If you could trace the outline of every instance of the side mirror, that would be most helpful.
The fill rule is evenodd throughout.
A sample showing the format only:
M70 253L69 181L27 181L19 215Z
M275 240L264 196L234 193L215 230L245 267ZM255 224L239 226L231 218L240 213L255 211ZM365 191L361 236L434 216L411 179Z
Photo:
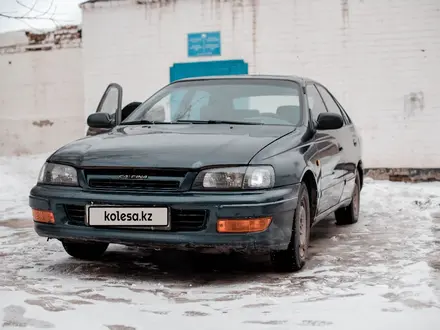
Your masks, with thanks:
M114 126L114 121L108 113L101 112L97 112L90 115L87 119L87 125L92 128L110 128Z
M338 114L332 113L320 113L317 119L317 123L316 128L318 130L333 130L341 128L344 124L342 116Z

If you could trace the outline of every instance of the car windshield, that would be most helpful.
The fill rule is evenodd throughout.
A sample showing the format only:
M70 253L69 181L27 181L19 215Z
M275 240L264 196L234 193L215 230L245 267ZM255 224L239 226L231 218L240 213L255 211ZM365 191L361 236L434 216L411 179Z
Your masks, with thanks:
M124 120L122 124L161 123L227 123L265 125L300 125L302 118L300 103L300 85L292 81L269 79L213 79L211 80L198 80L177 82L162 89L141 105L129 116Z

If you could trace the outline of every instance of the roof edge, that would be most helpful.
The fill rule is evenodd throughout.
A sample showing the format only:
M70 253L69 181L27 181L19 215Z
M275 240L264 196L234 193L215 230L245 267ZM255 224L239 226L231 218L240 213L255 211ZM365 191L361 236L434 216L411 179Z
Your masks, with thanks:
M93 4L103 2L108 2L115 1L113 2L123 1L127 1L125 0L88 0L84 1L78 4L78 5L80 8L84 8L85 6L89 4Z
M262 74L243 74L239 75L229 75L209 76L189 77L176 80L177 81L184 81L207 80L212 80L233 79L254 79L277 80L285 80L299 82L309 81L310 79L301 76L289 75L284 75Z

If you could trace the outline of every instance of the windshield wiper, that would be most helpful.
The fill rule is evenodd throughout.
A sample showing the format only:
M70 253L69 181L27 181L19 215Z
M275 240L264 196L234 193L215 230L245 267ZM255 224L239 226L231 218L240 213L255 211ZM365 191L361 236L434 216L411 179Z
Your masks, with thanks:
M178 120L175 122L181 123L185 123L204 124L227 124L246 125L265 125L262 123L248 122L234 121L214 120Z
M154 124L173 124L170 122L155 121L143 120L137 120L139 121L122 122L121 125L137 125Z

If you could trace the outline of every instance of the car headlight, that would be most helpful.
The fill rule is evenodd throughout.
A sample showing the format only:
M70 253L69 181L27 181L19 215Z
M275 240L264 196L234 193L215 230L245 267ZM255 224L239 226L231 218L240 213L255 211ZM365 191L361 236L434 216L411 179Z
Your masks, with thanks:
M77 170L73 167L61 164L45 163L41 169L39 175L38 179L38 183L63 185L78 186Z
M273 168L270 166L249 166L247 167L231 167L207 169L200 172L197 176L193 184L192 189L197 190L228 190L251 189L264 189L274 187L275 175Z

